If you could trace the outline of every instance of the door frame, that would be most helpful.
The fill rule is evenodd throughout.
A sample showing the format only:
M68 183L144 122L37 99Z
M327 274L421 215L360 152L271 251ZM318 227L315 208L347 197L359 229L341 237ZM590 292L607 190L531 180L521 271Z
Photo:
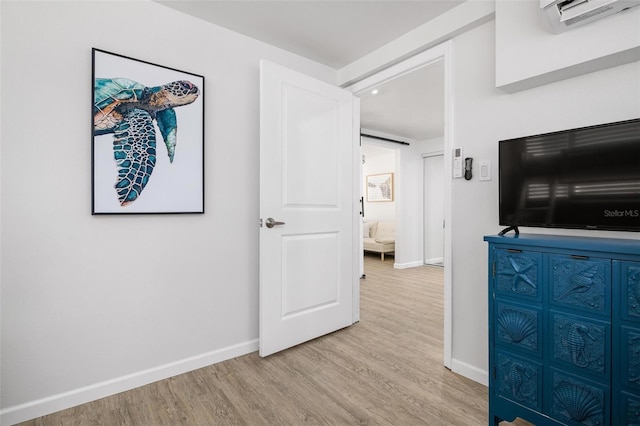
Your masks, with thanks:
M443 61L444 69L444 167L445 178L444 211L445 226L444 239L444 334L443 363L446 368L451 369L452 359L452 328L453 318L452 295L452 201L453 184L452 179L452 151L454 146L453 83L453 42L450 40L382 70L353 84L344 87L357 95L366 91L375 86L402 76L439 61ZM359 297L354 299L354 304L359 301Z

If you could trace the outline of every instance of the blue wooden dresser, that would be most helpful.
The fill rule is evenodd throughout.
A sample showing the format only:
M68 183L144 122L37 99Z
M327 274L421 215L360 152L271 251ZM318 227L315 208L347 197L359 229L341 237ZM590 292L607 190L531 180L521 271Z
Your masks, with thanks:
M484 237L489 244L489 425L496 425L501 421L519 417L537 425L640 426L640 240L521 234Z

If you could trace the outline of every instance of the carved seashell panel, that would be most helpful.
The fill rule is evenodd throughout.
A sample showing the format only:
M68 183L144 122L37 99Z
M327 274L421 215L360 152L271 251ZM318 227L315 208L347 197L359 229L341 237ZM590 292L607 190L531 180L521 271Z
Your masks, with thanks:
M622 393L623 405L622 414L623 418L621 422L622 425L635 426L640 425L640 397Z
M575 317L554 313L552 317L553 343L553 359L563 362L572 367L603 374L609 372L609 355L607 351L610 333L608 324L588 321Z
M626 314L631 317L640 318L640 266L623 265L627 268L623 272L623 276L627 275L625 284L627 292L626 309Z
M608 415L605 411L605 407L608 401L608 388L588 383L566 375L554 373L551 392L552 396L552 417L568 421L572 424L587 425L593 426L609 424Z
M538 253L513 253L501 250L496 250L496 291L507 295L538 299L540 295L539 290L538 279L539 269L541 265L541 255Z
M514 305L502 303L497 303L496 319L497 323L496 332L496 339L498 343L506 344L531 351L538 352L539 348L538 332L540 315L536 309L529 309Z
M556 304L603 314L607 314L611 311L609 307L610 293L610 260L578 260L563 256L553 256L551 260L553 283L552 301Z
M498 394L508 399L531 408L538 411L542 410L541 390L542 366L507 353L497 352L496 377L496 386Z
M622 383L627 386L634 388L640 392L640 330L630 328L626 327L622 327L622 342L623 346L622 351L623 356L622 369Z

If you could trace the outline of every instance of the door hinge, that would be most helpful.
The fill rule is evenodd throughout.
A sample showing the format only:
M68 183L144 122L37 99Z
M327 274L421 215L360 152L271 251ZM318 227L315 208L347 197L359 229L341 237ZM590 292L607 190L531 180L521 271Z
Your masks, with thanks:
M492 262L492 277L495 277L496 275L496 262L494 262L496 261Z
M259 227L262 228L263 226L263 220L261 217L259 220Z

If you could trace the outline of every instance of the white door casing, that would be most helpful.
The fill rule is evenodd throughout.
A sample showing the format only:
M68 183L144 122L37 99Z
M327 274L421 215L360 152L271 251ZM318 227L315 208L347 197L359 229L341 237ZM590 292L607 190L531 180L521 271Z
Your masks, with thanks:
M444 183L444 219L445 223L444 236L444 331L443 363L445 367L452 369L453 335L453 305L452 298L453 272L452 257L453 253L452 242L452 208L453 190L452 179L448 178L452 175L452 152L455 137L454 133L453 76L453 42L450 40L386 68L349 86L349 90L356 94L362 93L378 85L411 72L436 61L443 61L444 67L444 106L445 110L444 119L444 173L446 177Z
M353 133L359 125L357 102L352 93L273 63L263 60L261 64L260 115L260 215L262 225L260 229L260 355L265 356L351 325L355 317L353 299L358 280L357 241L358 201L355 159L359 135ZM270 228L266 226L267 217L285 223Z

